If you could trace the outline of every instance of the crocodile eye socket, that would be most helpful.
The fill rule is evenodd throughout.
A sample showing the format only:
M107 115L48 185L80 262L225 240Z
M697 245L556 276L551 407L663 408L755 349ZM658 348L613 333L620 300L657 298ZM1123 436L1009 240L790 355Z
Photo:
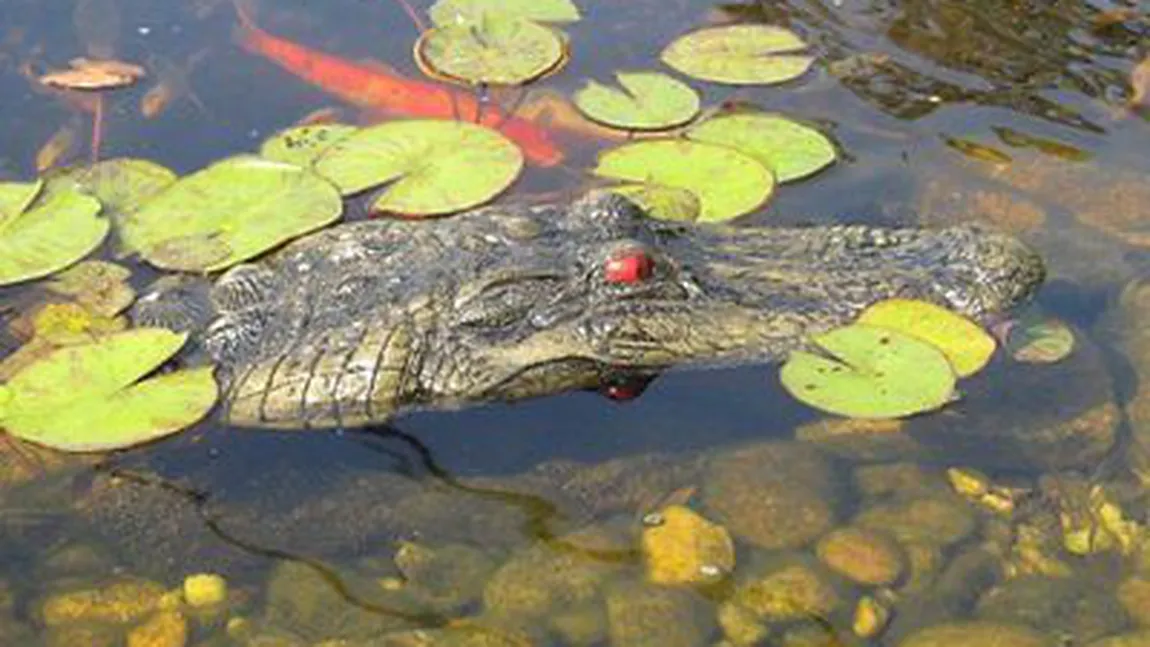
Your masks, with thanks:
M654 268L654 263L651 257L641 249L630 248L621 250L610 256L604 263L604 279L607 283L616 284L630 284L642 282L650 278Z

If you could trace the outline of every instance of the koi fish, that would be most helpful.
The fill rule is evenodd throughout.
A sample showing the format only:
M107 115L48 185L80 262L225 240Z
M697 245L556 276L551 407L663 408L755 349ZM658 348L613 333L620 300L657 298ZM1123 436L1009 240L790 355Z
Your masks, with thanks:
M237 1L236 8L240 20L238 43L247 51L263 57L301 79L355 105L391 114L426 118L473 121L500 131L521 147L527 159L538 166L550 167L561 163L565 156L548 131L538 124L520 117L506 115L494 105L484 105L472 94L456 91L438 84L405 78L381 64L357 63L275 36L258 27Z

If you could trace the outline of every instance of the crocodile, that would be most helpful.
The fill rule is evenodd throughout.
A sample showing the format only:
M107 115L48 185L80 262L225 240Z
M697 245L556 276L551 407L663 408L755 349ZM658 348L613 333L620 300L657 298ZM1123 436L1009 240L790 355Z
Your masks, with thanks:
M210 284L167 285L143 296L134 312L137 322L189 329L216 365L225 393L222 417L232 425L279 428L355 427L384 422L404 411L520 399L606 385L623 376L648 376L674 366L716 366L780 360L811 335L851 322L868 305L893 297L924 299L984 322L1029 299L1045 277L1041 257L1014 237L970 227L930 229L842 225L795 227L750 227L662 221L648 217L638 205L614 193L597 191L558 204L493 206L434 221L372 220L348 222L304 236L259 261L235 266Z

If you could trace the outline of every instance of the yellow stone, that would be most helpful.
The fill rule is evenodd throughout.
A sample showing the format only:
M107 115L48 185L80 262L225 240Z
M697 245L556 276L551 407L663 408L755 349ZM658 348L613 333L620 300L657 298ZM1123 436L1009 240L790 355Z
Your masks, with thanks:
M187 642L188 629L186 620L179 612L168 610L158 612L141 625L135 628L128 634L127 647L184 647Z
M857 604L852 624L852 629L855 634L863 638L872 638L880 634L885 628L890 618L890 611L887 607L870 596L863 596Z
M947 469L946 474L948 480L955 491L962 495L976 500L988 494L990 486L990 482L987 476L973 469L952 467Z
M735 558L734 546L729 532L723 527L709 521L689 508L681 505L671 505L647 516L642 538L642 547L646 562L649 581L659 584L701 584L712 583L728 574L734 568Z
M189 575L183 582L183 593L185 601L191 606L199 608L219 605L226 601L227 595L227 582L221 575L206 573Z
M731 601L727 601L719 606L717 619L725 637L731 644L740 646L762 644L770 634L770 628L752 611L741 604Z
M47 599L42 608L42 616L45 624L51 626L84 621L104 622L115 624L124 624L140 619L155 610L166 590L158 584L143 580L128 579L119 581L100 589L87 589L60 594Z

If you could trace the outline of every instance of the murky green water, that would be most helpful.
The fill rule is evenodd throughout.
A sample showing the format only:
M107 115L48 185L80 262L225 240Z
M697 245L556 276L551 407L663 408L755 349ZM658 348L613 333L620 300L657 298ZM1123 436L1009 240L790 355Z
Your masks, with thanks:
M851 1L734 3L581 1L585 19L570 26L573 60L542 85L565 93L616 68L650 68L664 45L691 28L729 20L787 25L811 43L819 62L804 78L782 86L738 90L696 82L707 104L746 102L816 123L842 147L841 163L808 182L786 186L747 223L866 222L931 225L972 221L1014 232L1044 253L1052 273L1037 308L1072 325L1078 337L1074 355L1057 365L1025 365L998 356L988 371L963 385L963 401L897 428L827 421L785 397L770 366L663 375L639 399L621 405L589 392L455 413L417 414L366 432L286 434L228 429L210 423L143 449L80 461L6 444L0 452L0 644L9 645L601 645L984 645L1150 645L1150 400L1140 378L1150 371L1145 221L1150 215L1150 127L1146 110L1129 107L1131 68L1150 53L1150 2ZM222 0L162 3L139 0L0 1L0 178L31 178L38 150L63 127L73 137L58 164L86 160L91 116L73 101L33 88L26 75L83 54L108 55L186 73L187 85L154 117L142 115L139 102L153 81L110 95L101 156L146 156L183 173L243 150L315 110L335 106L354 122L374 120L234 46L232 5ZM353 59L375 58L415 77L409 50L417 32L395 1L262 1L259 20L276 34ZM568 169L531 171L513 189L519 195L578 190L601 142L575 138ZM229 583L228 602L198 608L171 591L199 572L217 573ZM18 317L23 288L0 289L0 313ZM140 285L154 275L134 266Z

